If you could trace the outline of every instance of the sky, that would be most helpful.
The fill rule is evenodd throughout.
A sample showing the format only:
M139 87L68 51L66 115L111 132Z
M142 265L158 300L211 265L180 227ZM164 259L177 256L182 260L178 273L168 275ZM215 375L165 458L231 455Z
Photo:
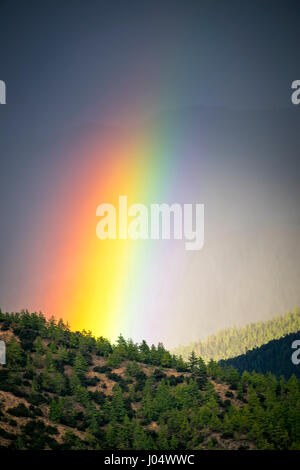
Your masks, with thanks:
M24 308L67 320L73 329L91 329L93 333L115 339L119 333L138 341L144 338L151 343L161 341L170 348L202 338L224 327L268 319L300 305L299 283L300 279L299 142L300 108L291 103L291 82L300 78L299 43L299 2L293 1L129 1L0 1L0 79L6 81L7 105L0 105L0 201L1 217L0 246L0 305L3 311L14 311ZM96 207L103 202L115 203L120 194L126 194L132 203L203 203L205 207L205 245L200 252L186 252L182 241L101 241L96 238Z

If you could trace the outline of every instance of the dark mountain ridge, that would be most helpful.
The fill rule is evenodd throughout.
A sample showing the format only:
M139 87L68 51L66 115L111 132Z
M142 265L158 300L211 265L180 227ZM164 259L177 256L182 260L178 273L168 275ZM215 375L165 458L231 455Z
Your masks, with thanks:
M263 374L270 372L278 377L282 376L288 379L294 374L300 380L300 364L293 363L292 357L297 355L296 351L300 348L300 346L292 346L296 340L300 342L300 329L298 332L289 334L280 339L272 340L266 344L248 351L244 354L230 359L218 361L221 367L232 366L241 373L245 371L254 371Z

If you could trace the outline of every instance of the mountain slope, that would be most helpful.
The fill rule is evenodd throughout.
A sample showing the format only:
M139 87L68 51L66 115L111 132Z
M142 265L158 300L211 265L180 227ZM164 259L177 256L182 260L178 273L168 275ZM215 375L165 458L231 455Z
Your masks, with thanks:
M224 361L220 361L220 365L225 366L232 366L237 369L240 373L244 372L245 370L250 371L254 370L259 373L265 374L270 372L278 377L283 376L287 379L291 377L293 373L300 380L300 365L297 365L292 362L292 354L296 351L291 347L294 341L300 341L300 329L297 333L293 333L277 340L273 340L262 346L249 351L245 354Z
M120 336L116 344L112 345L104 338L94 338L87 332L71 332L62 321L46 320L43 316L26 312L15 314L4 314L0 313L0 339L5 340L7 345L7 365L0 365L0 447L11 449L53 449L58 450L75 449L140 450L253 449L300 449L300 387L295 377L279 383L274 376L251 374L240 376L236 370L230 367L223 369L212 360L207 367L201 358L192 355L188 363L171 355L161 344L149 347L145 341L138 345Z
M206 361L213 359L217 361L234 357L244 354L248 351L261 346L272 340L280 338L288 334L296 332L300 330L300 308L294 310L294 312L290 312L283 316L278 316L268 321L248 324L240 328L227 328L219 331L214 335L210 336L204 341L193 342L186 346L180 346L173 350L174 354L180 355L186 360L192 351L201 356Z

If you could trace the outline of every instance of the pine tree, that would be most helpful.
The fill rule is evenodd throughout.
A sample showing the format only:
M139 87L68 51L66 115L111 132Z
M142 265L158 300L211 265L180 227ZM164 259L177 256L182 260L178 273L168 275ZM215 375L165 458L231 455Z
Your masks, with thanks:
M112 420L121 421L123 420L126 413L124 401L122 391L119 384L116 384L113 389L113 394L111 404L111 410L110 415Z
M6 350L6 354L8 367L13 368L17 368L23 364L24 358L23 351L20 345L17 340L13 336L9 342L8 342Z
M148 345L145 340L143 340L139 347L140 357L141 362L148 363L149 363L150 359L150 349Z
M34 351L41 355L43 355L45 351L44 346L42 340L40 336L38 336L35 340L33 344L34 346Z
M167 427L163 425L161 425L159 429L157 440L157 445L159 450L169 450L168 437L167 431Z
M136 423L135 423L134 427L133 438L133 450L148 450L148 445L149 443L145 432L143 428L140 424Z
M196 368L198 360L196 355L194 351L195 350L193 350L190 355L188 359L189 367L190 371L193 372Z
M60 423L62 417L64 404L63 400L61 398L57 400L52 400L50 404L49 417L51 420L57 423Z
M78 352L76 355L74 362L74 369L75 373L80 380L83 378L87 369L87 363L84 357L81 353L82 352Z
M119 429L117 424L115 421L111 421L108 425L106 432L105 439L106 437L106 444L108 449L117 449L118 443L118 433Z

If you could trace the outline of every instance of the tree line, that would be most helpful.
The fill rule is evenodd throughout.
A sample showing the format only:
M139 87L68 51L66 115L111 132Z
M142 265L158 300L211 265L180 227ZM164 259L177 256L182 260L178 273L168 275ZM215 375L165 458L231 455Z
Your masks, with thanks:
M174 349L173 353L186 359L193 350L206 361L213 359L217 361L234 357L244 354L248 351L261 346L272 340L278 339L291 333L297 333L300 329L300 309L296 308L293 312L290 312L282 316L278 316L268 321L262 322L251 323L239 328L234 326L230 328L226 328L219 331L215 334L209 336L206 340L193 342L186 346L180 346Z

